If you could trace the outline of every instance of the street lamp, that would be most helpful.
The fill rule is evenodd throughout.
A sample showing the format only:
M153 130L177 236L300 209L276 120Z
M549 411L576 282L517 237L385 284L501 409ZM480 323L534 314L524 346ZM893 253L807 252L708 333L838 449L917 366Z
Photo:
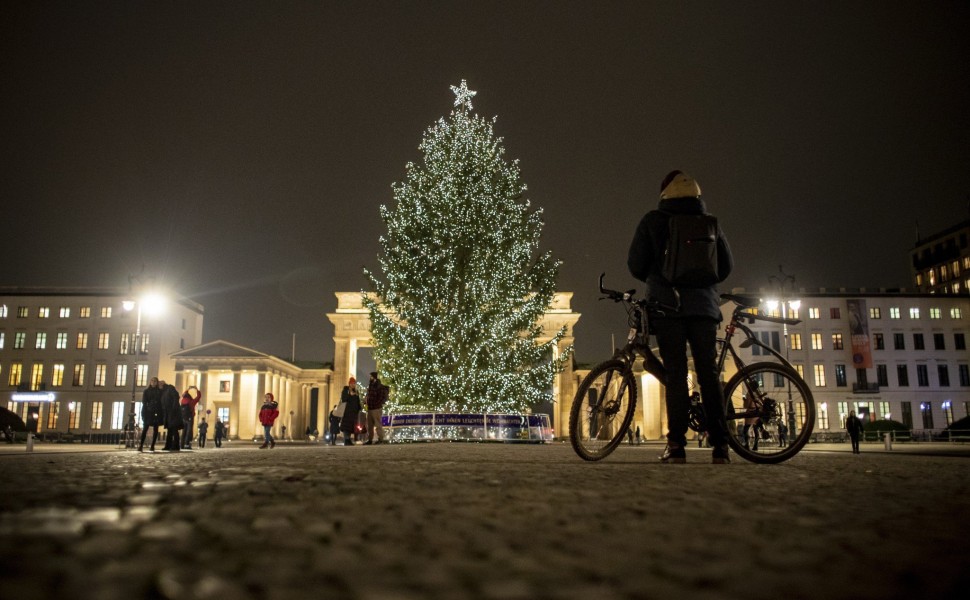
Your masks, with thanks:
M768 277L769 284L779 292L780 299L770 299L766 301L766 306L772 311L776 310L780 304L783 320L788 318L789 310L798 311L801 304L800 300L789 297L795 292L795 277L783 271L782 265L778 265L779 275L772 275ZM787 413L789 435L787 439L792 440L796 437L794 410L790 378L786 379L787 383L788 408ZM788 329L788 324L783 322L783 336L786 361L790 363L790 349Z
M154 278L145 278L141 275L129 275L129 292L132 296L122 302L123 309L128 312L136 310L136 326L133 338L129 343L128 354L136 357L140 354L147 354L147 349L143 348L141 328L142 313L143 309L150 315L159 312L164 305L165 300L161 295L153 291L149 291L139 296L134 296L132 293L137 282L139 288L154 286ZM136 417L135 412L138 371L137 358L134 358L132 364L132 385L128 419L125 436L125 448L135 448L135 429Z

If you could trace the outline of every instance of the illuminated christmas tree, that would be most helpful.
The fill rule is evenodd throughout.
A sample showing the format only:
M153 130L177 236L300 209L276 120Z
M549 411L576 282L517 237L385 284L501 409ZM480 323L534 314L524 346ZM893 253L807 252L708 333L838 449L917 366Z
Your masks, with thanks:
M379 260L386 280L382 281L372 272L366 271L374 290L364 298L371 317L375 357L380 366L384 382L393 387L392 405L400 409L475 412L522 412L550 398L554 375L560 371L572 348L555 358L553 350L564 333L561 329L553 339L540 344L538 322L552 301L559 264L548 252L540 255L541 209L533 211L523 197L526 187L520 178L518 161L506 162L500 139L493 134L494 121L472 114L472 92L464 81L452 89L457 97L449 119L441 119L427 130L419 147L423 154L423 164L408 163L405 182L392 185L396 207L381 206L381 216L387 227Z

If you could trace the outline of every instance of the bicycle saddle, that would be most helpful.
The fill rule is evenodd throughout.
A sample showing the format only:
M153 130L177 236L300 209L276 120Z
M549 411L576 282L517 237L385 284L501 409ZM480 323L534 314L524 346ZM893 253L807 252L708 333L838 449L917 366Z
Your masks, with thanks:
M756 297L741 296L732 294L721 294L720 297L733 302L740 306L747 308L756 307L760 305L760 299Z

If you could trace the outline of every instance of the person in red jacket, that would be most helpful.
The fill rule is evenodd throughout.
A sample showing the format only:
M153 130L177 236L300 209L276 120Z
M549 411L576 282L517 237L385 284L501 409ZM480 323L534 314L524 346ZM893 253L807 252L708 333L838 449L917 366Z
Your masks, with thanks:
M181 395L180 404L184 425L184 434L182 438L182 449L187 450L191 450L191 443L193 435L194 420L197 406L201 399L202 394L198 387L191 386Z
M259 413L259 419L264 429L264 443L258 448L262 449L275 447L275 441L271 433L271 429L279 415L278 404L275 400L272 393L265 393L264 402Z

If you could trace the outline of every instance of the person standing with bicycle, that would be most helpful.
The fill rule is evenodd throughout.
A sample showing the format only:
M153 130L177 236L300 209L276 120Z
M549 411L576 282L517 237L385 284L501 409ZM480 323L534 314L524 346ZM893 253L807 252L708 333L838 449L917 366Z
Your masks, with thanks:
M689 176L675 169L662 182L658 208L647 213L639 223L629 250L628 267L633 277L646 283L646 296L665 305L679 306L679 311L654 318L650 325L657 338L660 354L667 374L666 403L668 418L667 446L660 460L666 463L685 463L689 410L687 345L690 345L707 420L708 439L713 448L712 461L716 464L729 463L723 392L718 376L716 341L721 314L716 284L726 279L733 267L733 258L727 241L716 220L707 215L699 184ZM692 252L708 241L711 276L684 283L690 277L682 276L676 265L677 254ZM711 235L690 238L683 232L706 225L710 228ZM693 225L678 215L694 215L699 225Z

